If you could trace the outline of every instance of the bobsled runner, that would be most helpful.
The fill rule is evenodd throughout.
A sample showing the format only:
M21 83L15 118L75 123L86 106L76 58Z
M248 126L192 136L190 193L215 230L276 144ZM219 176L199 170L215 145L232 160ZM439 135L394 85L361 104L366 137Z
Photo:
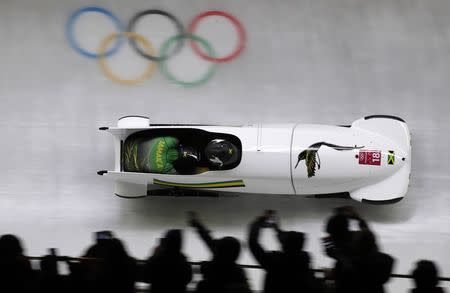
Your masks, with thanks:
M101 127L100 130L110 132L114 138L115 158L115 169L110 171L99 171L98 174L115 181L115 195L128 198L167 194L175 195L192 194L217 194L234 193L301 195L347 194L354 200L370 203L394 203L405 197L408 187L411 168L411 137L406 122L399 117L384 115L373 115L356 120L350 125L282 124L227 125L150 124L149 117L129 116L120 118L116 127Z

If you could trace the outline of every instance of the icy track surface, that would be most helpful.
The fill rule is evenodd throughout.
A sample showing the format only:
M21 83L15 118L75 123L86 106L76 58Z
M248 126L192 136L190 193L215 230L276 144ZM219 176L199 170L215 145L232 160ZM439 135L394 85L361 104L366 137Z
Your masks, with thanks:
M315 267L329 266L332 262L323 255L320 239L323 235L324 222L335 206L354 204L377 233L381 247L397 259L395 272L409 273L415 261L422 258L436 260L445 276L450 276L450 105L449 101L450 83L450 1L352 0L285 1L276 5L270 0L227 1L198 1L194 6L183 0L167 0L162 7L172 12L186 22L198 13L210 8L222 9L235 13L243 22L248 33L248 46L240 59L221 67L211 82L200 88L185 89L170 84L158 74L140 86L129 87L113 84L102 75L94 61L83 58L70 49L64 37L64 25L68 14L81 6L80 2L74 0L0 1L0 102L1 158L0 181L0 232L21 235L29 255L43 255L48 247L58 247L63 255L80 255L91 241L91 232L109 228L126 241L130 254L139 258L147 257L164 230L170 228L186 228L185 211L196 210L218 236L233 235L245 241L247 224L265 208L279 210L284 228L301 230L308 234L307 249L312 252ZM151 198L139 200L125 200L114 196L112 183L97 175L95 171L113 168L112 138L97 127L115 125L117 118L129 114L148 115L153 122L221 123L280 122L347 124L358 118L373 114L398 115L407 121L412 133L412 174L409 192L404 200L392 206L368 206L344 200L320 200L301 197L259 196L213 198ZM126 21L137 10L150 8L143 1L133 0L120 3L106 0L99 3L112 9ZM207 259L209 254L196 236L187 228L185 247L192 261ZM103 23L80 26L79 34L85 45L95 48L103 35L99 31ZM135 53L126 47L123 53L107 62L119 73L126 73L122 61ZM391 281L391 292L405 291L410 281ZM264 233L264 243L269 250L278 247L272 234ZM197 74L196 68L173 64L177 71ZM245 249L239 262L253 264L253 260ZM260 288L259 274L249 272L255 288ZM158 36L172 35L161 25ZM205 36L213 42L214 34L206 31ZM93 17L85 21L98 21ZM213 44L220 48L220 41Z

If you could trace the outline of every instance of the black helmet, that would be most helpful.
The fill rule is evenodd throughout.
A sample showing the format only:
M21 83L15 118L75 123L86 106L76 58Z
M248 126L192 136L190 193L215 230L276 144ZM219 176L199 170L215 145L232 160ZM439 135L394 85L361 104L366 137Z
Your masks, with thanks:
M226 167L235 164L239 159L239 155L237 147L229 141L222 139L214 139L208 143L205 149L205 154L208 161L211 165L215 167L220 168Z
M180 145L180 149L179 147L180 152L179 159L187 162L198 163L200 160L200 154L192 147L188 146Z

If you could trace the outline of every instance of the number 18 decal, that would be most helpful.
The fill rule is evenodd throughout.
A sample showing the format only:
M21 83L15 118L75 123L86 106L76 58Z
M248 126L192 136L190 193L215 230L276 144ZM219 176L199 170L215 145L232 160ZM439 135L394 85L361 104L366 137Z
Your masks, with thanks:
M368 151L364 150L359 152L359 164L368 165L377 165L377 166L381 165L381 151Z

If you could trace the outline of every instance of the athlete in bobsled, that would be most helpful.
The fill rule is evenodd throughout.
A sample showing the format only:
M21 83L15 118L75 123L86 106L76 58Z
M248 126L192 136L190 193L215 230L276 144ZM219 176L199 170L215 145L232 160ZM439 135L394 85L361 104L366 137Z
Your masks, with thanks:
M139 138L126 142L124 160L123 164L125 172L153 173L162 174L193 174L208 170L219 170L228 166L235 164L239 159L237 147L231 142L221 138L216 138L212 140L205 146L203 150L199 150L192 146L185 145L179 141L176 137L170 136L161 136L149 139Z

